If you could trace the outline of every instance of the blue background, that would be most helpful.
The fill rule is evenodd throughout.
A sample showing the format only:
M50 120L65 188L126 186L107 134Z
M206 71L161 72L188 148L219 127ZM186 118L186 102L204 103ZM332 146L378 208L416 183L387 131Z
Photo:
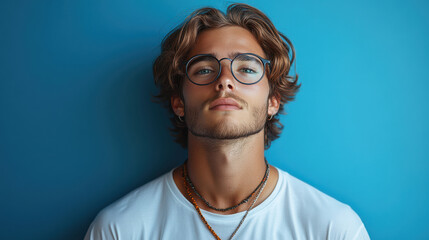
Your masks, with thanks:
M167 111L151 101L155 92L151 68L163 37L196 8L208 5L226 10L229 1L139 1L135 0L85 1L21 1L0 2L0 171L1 197L0 230L2 239L82 239L90 223L101 209L130 191L182 163L187 153L173 142L168 130ZM352 207L360 215L372 239L428 239L429 233L429 140L429 107L427 95L429 88L429 5L427 1L335 1L254 1L246 2L260 9L270 17L278 29L292 39L298 55L297 69L302 86L295 102L287 105L288 114L281 118L285 128L281 138L273 143L266 155L270 162Z

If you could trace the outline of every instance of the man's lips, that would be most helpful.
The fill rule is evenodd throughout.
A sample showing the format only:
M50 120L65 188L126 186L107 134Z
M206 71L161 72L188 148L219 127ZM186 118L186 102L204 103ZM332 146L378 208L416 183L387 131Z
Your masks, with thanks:
M219 98L215 100L209 105L209 109L212 110L238 110L243 108L233 99L231 98Z

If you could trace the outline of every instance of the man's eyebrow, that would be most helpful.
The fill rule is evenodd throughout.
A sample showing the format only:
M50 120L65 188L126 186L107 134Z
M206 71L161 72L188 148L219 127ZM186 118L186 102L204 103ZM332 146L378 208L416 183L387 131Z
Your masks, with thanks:
M241 52L235 51L237 52L233 52L229 53L227 57L232 59L238 55L243 53ZM209 55L213 55L215 57L219 59L219 56L215 53L208 53Z
M229 54L228 57L232 59L233 58L240 54L242 54L242 52L233 52Z

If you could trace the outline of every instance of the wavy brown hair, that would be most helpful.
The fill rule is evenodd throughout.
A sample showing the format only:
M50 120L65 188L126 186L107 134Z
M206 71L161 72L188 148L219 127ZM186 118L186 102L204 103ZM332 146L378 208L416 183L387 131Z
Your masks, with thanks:
M174 113L171 106L171 96L180 96L183 100L182 89L182 84L186 77L184 64L189 53L193 47L199 34L204 30L213 29L229 26L238 26L248 30L254 35L267 57L271 61L270 70L267 74L270 88L270 97L274 96L280 99L280 104L279 113L284 113L284 105L294 99L296 93L300 87L297 83L298 77L296 74L293 76L289 75L290 69L295 59L295 50L290 40L276 29L272 23L266 15L257 9L245 4L232 4L227 9L226 15L217 9L208 7L199 9L194 12L186 18L184 22L170 32L163 40L161 46L161 53L154 62L153 68L154 80L160 91L156 98L161 102L170 110L171 118L174 127L171 130L175 140L185 148L187 148L187 140L188 130L185 123L180 121ZM271 119L266 121L265 128L265 149L268 149L272 141L278 138L283 128L279 120L278 114Z

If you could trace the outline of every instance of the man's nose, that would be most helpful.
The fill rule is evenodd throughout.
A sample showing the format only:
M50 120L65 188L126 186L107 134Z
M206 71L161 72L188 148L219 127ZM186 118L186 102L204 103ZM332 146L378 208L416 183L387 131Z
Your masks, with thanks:
M227 90L232 91L230 90L235 90L235 83L236 83L231 71L231 62L229 61L222 61L222 60L226 60L224 59L221 60L221 71L220 74L216 82L216 90L219 91L223 91Z

